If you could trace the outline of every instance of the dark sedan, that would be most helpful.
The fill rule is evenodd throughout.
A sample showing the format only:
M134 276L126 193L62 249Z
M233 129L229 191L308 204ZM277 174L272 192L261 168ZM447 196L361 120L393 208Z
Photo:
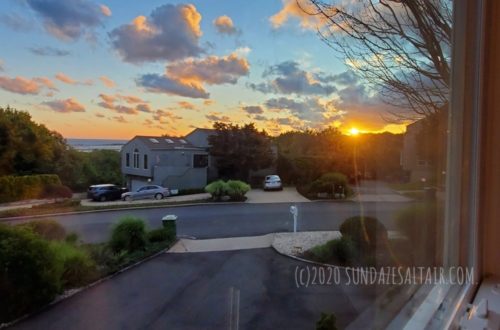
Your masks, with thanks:
M103 184L97 185L90 186L87 192L87 198L97 201L109 201L116 200L120 199L122 194L128 190L126 188L122 188L112 184Z

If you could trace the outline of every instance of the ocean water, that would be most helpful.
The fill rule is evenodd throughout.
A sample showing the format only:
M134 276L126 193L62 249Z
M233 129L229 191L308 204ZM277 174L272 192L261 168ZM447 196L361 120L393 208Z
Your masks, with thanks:
M127 140L100 139L67 139L68 144L77 150L81 151L88 152L95 150L111 150L120 151L123 145L129 141Z

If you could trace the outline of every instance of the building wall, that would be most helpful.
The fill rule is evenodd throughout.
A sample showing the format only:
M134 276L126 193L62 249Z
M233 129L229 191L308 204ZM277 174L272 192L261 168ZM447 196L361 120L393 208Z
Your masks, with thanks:
M124 175L130 175L146 177L152 177L152 159L150 150L138 139L133 139L123 146L121 153L121 170ZM139 153L139 168L134 168L134 150L137 149ZM144 169L144 154L148 155L148 164L147 169ZM126 166L126 156L128 152L130 159L130 166Z
M432 165L427 160L418 158L418 135L421 128L421 121L416 122L407 126L403 142L402 162L402 166L405 171L409 171L410 175L410 182L419 181L423 179L428 180L434 180L435 174Z
M205 186L208 178L207 173L208 172L207 167L201 168L193 168L193 156L197 154L208 155L207 151L201 150L188 150L176 149L178 150L158 151L153 151L153 183L174 189L178 189L201 188Z

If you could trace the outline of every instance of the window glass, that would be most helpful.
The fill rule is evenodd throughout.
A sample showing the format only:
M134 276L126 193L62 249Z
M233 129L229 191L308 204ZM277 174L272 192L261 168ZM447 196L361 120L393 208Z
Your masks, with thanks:
M276 0L268 1L159 1L30 0L0 1L2 53L0 57L0 178L0 292L5 292L10 305L0 309L0 324L28 315L25 328L59 324L63 328L135 328L218 329L405 328L437 288L460 290L471 284L469 262L475 251L468 231L474 224L471 188L474 184L474 138L479 125L469 103L481 97L473 88L467 88L480 72L465 54L483 49L467 40L482 40L464 27L466 11L457 16L453 0L363 1ZM443 317L458 301L443 294L435 309ZM109 278L48 309L42 307L102 278ZM129 192L93 196L91 185L116 184L96 191L117 191L126 186ZM36 222L42 216L54 220L47 231Z

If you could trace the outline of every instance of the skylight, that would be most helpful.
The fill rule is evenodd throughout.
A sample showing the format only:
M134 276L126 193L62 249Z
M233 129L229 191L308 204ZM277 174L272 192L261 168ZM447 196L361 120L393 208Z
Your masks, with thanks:
M183 139L180 139L179 141L184 144L187 144L187 141Z
M169 143L173 144L175 142L171 139L165 139L166 142Z
M159 141L158 140L154 138L150 138L149 140L153 143L159 143Z

